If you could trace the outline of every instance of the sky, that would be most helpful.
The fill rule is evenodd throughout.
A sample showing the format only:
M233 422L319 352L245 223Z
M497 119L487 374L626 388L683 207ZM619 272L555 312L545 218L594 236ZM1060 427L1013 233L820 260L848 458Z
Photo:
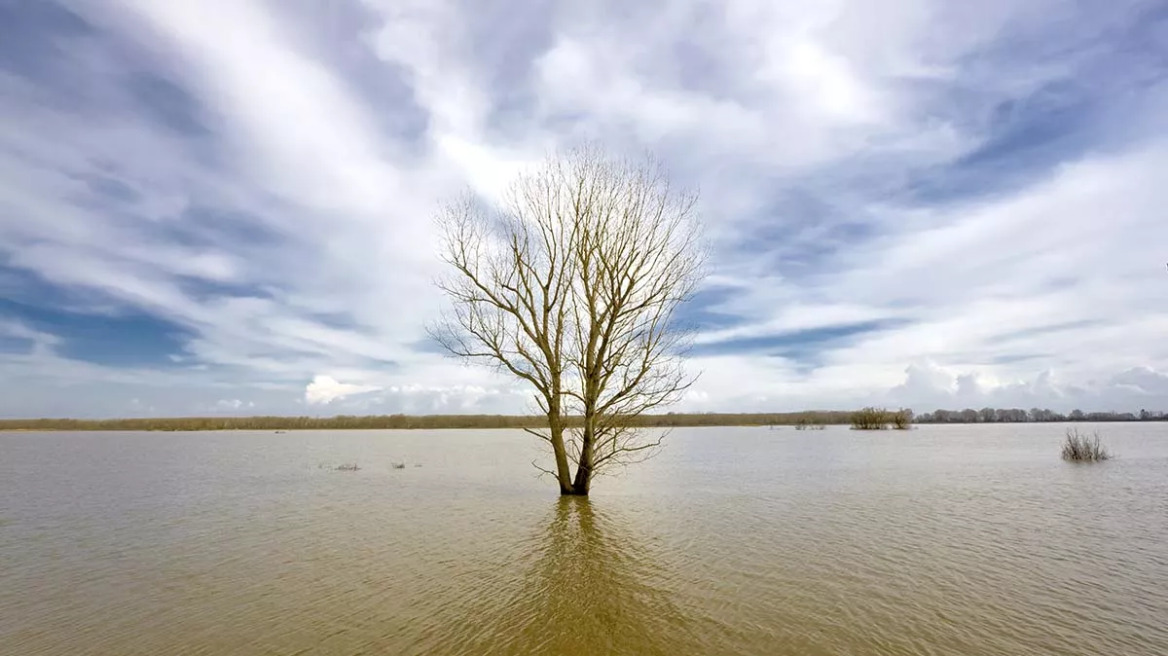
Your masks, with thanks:
M682 315L696 331L686 367L699 378L674 411L775 411L884 405L916 409L1002 407L1102 410L1168 409L1168 6L1160 0L901 0L590 2L467 0L0 0L0 417L531 412L529 391L487 369L444 357L424 330L443 308L433 217L444 202L468 190L490 201L515 175L563 149L591 142L618 156L655 153L679 186L695 189L709 254L708 275Z

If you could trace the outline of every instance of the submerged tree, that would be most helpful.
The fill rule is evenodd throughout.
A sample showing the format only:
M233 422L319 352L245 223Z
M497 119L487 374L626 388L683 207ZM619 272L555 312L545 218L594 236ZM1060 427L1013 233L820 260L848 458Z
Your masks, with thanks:
M525 429L551 444L555 475L562 494L587 495L594 475L609 465L639 461L660 444L662 434L636 427L630 420L647 411L676 401L692 381L683 371L680 358L687 334L676 325L676 307L690 296L698 280L702 262L692 195L674 189L656 161L616 161L589 147L547 161L541 169L518 178L498 206L484 206L470 197L448 205L439 216L443 258L452 272L438 284L453 302L453 309L431 333L448 352L463 358L483 361L531 385L540 410L547 418L547 429Z

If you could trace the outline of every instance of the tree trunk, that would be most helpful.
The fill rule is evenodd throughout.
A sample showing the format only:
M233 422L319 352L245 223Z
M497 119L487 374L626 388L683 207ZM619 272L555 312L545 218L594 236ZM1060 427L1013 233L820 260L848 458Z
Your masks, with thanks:
M563 439L564 426L560 413L559 403L554 396L548 413L550 440L552 445L556 464L556 474L562 495L572 494L573 484L566 450Z
M559 484L562 495L566 495L573 494L573 482L570 473L570 468L565 447L563 442L562 431L562 427L552 428L552 442L557 470L557 480Z
M575 478L572 484L572 490L570 494L578 496L588 496L592 475L594 430L592 417L586 416L584 422L581 449L580 455Z
M588 496L589 492L592 475L592 468L582 463L578 466L576 475L573 482L571 491L561 493L576 496Z

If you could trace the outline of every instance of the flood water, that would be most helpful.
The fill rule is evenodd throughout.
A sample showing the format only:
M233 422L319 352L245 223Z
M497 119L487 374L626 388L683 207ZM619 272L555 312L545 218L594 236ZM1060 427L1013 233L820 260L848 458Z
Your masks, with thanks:
M1098 426L1117 459L1081 466L1058 459L1063 427L1055 425L925 426L908 433L726 428L677 430L656 459L595 483L592 500L562 499L529 463L541 453L533 438L513 431L217 433L0 433L0 653L13 656L40 654L620 654L1168 655L1168 424L1110 424ZM353 461L358 472L332 469Z

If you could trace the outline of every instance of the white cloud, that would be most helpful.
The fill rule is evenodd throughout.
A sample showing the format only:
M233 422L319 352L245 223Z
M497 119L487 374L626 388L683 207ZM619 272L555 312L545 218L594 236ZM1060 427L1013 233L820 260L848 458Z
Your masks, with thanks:
M317 375L306 387L304 397L306 402L310 404L327 404L346 397L375 391L380 388L370 385L348 384L342 383L330 376L324 375Z
M905 382L892 390L886 399L925 410L999 407L1028 409L1034 407L1047 408L1066 413L1074 409L1116 411L1133 411L1144 408L1159 408L1168 402L1168 373L1161 373L1147 367L1140 367L1121 372L1102 380L1086 381L1082 384L1071 384L1048 369L1028 378L1013 380L996 380L975 372L961 373L929 362L911 365L906 371Z
M217 411L241 411L254 409L256 407L254 401L244 401L240 399L220 399L214 404L213 409Z

